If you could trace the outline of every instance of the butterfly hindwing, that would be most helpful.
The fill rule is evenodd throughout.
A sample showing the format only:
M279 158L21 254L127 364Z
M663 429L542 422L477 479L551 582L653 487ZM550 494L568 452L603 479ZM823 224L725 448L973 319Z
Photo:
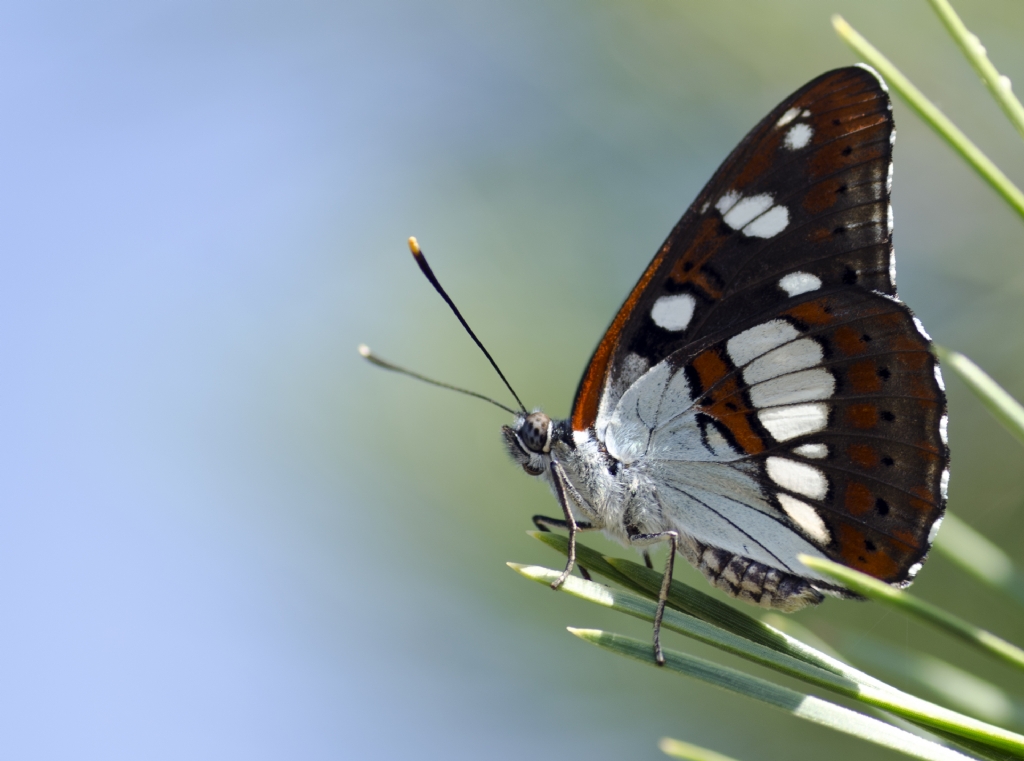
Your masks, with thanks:
M937 366L926 339L905 306L887 297L855 289L809 294L771 320L757 324L686 356L669 358L688 374L693 407L712 418L739 460L757 468L762 490L827 556L893 584L908 580L928 550L931 529L942 514L946 478L945 401Z

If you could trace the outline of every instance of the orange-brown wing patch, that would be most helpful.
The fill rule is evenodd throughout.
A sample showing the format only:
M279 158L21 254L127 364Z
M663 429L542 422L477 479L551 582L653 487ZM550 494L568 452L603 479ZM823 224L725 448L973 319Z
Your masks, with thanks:
M847 455L854 464L863 469L870 469L876 467L880 461L879 453L873 445L861 443L852 443L847 448Z
M702 393L695 407L715 418L731 435L736 444L747 454L758 454L764 451L766 446L764 439L755 431L753 425L754 413L744 398L738 376L723 356L722 349L717 347L703 352L692 360L691 367L698 378Z
M838 555L847 566L878 579L888 582L899 580L902 572L902 558L914 549L893 538L885 538L878 536L873 532L869 533L855 525L848 523L839 526L837 533Z
M873 429L878 425L879 419L879 412L877 406L873 404L868 403L864 404L855 404L849 405L846 409L846 421L854 428L861 430L868 430Z
M847 483L845 490L845 495L843 503L846 509L851 515L858 516L862 516L871 510L875 502L870 489L862 483L851 481Z
M799 324L811 327L818 327L830 324L835 320L830 304L824 298L800 304L788 310L784 314L796 320Z
M607 376L623 330L632 317L635 308L657 272L667 252L666 244L651 262L617 314L595 351L587 367L576 394L571 421L574 430L583 431L594 425L599 411L601 397Z
M722 295L721 284L717 278L709 272L706 266L721 248L726 238L721 233L721 222L715 217L710 217L703 220L700 224L693 242L676 261L669 273L669 281L677 288L688 285L696 289L708 299L719 299Z

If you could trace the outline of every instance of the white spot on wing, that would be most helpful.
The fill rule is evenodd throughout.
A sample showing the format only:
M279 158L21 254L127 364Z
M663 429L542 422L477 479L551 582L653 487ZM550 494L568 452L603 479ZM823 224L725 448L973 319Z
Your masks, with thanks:
M927 541L929 545L933 543L939 532L944 516L940 516L932 525L929 530Z
M931 341L931 337L924 328L923 324L917 317L913 317L913 322L918 331L926 340Z
M785 206L778 205L771 208L744 227L742 232L748 236L767 239L773 237L784 230L789 224L789 212Z
M666 330L673 331L681 331L689 325L695 309L695 299L691 294L682 294L661 296L655 303L651 311L651 317L655 324Z
M734 229L740 229L773 206L773 197L769 194L762 193L757 195L735 201L727 212L723 212L723 220ZM732 195L735 191L730 191L721 198L718 208L722 212L721 205L728 196Z
M892 188L893 174L893 163L894 162L890 161L887 172L886 187L887 192L891 192Z
M733 190L730 190L721 196L714 206L723 216L728 213L741 197L740 194Z
M828 491L828 481L824 473L814 466L779 457L768 457L765 462L766 470L770 478L781 487L790 491L798 493L813 499L823 499Z
M830 398L834 392L835 382L830 371L820 368L816 368L778 377L753 386L749 390L751 400L755 407L761 408L774 407Z
M710 205L710 202L706 202L701 206L700 213L702 214L706 213Z
M804 123L797 123L787 131L783 145L790 150L796 150L801 149L808 145L813 135L813 129L808 125Z
M881 76L874 68L867 64L862 62L854 65L871 73L877 80L881 88L884 92L888 93L888 87L884 80Z
M723 221L734 230L741 230L746 235L751 237L770 238L785 229L789 222L789 212L785 206L773 206L774 201L772 195L764 193L744 198L734 190L730 190L721 196L714 206L723 216Z
M804 109L801 114L802 118L807 118L811 116L812 115L810 110L806 109Z
M793 449L793 453L812 459L822 459L828 456L828 449L827 445L820 443L813 443L801 445Z
M823 430L827 424L828 412L826 406L821 403L812 403L785 407L778 407L760 411L757 416L759 420L777 441L786 441L796 437Z
M814 340L805 338L790 342L765 354L749 364L743 372L744 381L750 385L783 375L812 367L820 363L823 357L822 347Z
M934 369L934 373L937 384L939 386L940 390L945 391L945 386L944 381L941 370L939 365L935 365Z
M894 249L891 249L889 255L889 270L890 284L892 288L896 289L896 262Z
M948 415L944 415L940 418L939 427L940 438L944 445L948 445Z
M823 521L812 506L785 494L778 494L777 499L788 516L813 539L823 545L831 543L831 536Z
M943 470L940 480L940 495L943 500L947 500L948 498L949 468Z
M776 123L776 127L782 127L788 124L800 114L800 109L796 108L791 108L784 113Z
M650 368L650 361L635 352L630 352L624 358L621 373L629 378L634 379L644 374Z
M782 320L772 320L755 326L740 333L728 340L727 349L730 358L736 366L742 366L754 359L779 346L795 339L799 336L799 332L790 324Z
M823 282L816 276L812 274L804 272L793 272L780 279L778 285L783 290L791 297L815 290L819 289Z
M923 563L919 562L914 564L909 568L907 572L909 578L914 578L917 574L923 567Z
M892 234L894 227L894 218L893 211L891 203L887 205L887 230L890 235Z

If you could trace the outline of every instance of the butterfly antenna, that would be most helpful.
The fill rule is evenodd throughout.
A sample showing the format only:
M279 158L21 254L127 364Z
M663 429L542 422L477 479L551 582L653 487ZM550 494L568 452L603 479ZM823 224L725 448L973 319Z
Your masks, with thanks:
M516 400L522 412L526 413L526 408L490 354L468 324L452 300L440 284L426 260L415 237L410 237L408 242L410 250L424 275L449 306L464 328L487 358L508 389Z
M373 364L385 369L409 376L432 385L451 390L486 401L513 415L517 414L516 411L484 395L432 379L393 364L373 354L368 346L363 344L358 347L359 354Z

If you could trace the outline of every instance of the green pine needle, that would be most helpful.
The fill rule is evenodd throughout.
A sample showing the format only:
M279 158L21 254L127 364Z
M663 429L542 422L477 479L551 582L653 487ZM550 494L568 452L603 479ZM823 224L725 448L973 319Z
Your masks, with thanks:
M976 395L989 411L1015 438L1024 444L1024 406L1014 398L983 370L976 364L963 354L936 345L934 349L944 366L952 368L968 388Z
M937 606L852 569L825 559L801 555L798 560L812 569L826 574L853 591L870 599L887 604L930 624L1016 667L1024 669L1024 651L1015 645L942 609Z
M662 623L663 629L673 631L788 676L902 717L919 725L1000 750L1024 754L1024 737L902 692L852 667L842 663L801 643L798 652L823 664L825 668L727 631L710 622L667 608ZM578 598L648 621L653 621L656 605L654 601L630 591L618 589L570 576L559 589ZM509 563L513 570L541 584L549 585L561 574L553 569ZM794 641L779 632L780 639ZM653 646L648 642L647 649L653 653Z
M670 738L663 738L659 743L659 749L669 756L687 761L737 761L732 758L708 749Z
M1019 133L1024 137L1024 107L1013 93L1009 78L1000 74L988 58L986 50L978 37L970 32L947 0L929 0L933 8L949 32L977 73Z
M897 751L912 757L932 761L963 761L969 757L957 751L919 737L899 728L819 698L677 651L665 649L665 670L678 673L779 708L798 718L830 728ZM652 665L656 663L650 643L621 635L597 630L569 628L570 633L599 647Z
M936 106L887 58L849 25L841 16L835 15L832 20L836 33L883 76L891 88L901 96L918 114L935 131L959 154L963 157L978 174L992 186L1017 213L1024 217L1024 195L1004 173Z

